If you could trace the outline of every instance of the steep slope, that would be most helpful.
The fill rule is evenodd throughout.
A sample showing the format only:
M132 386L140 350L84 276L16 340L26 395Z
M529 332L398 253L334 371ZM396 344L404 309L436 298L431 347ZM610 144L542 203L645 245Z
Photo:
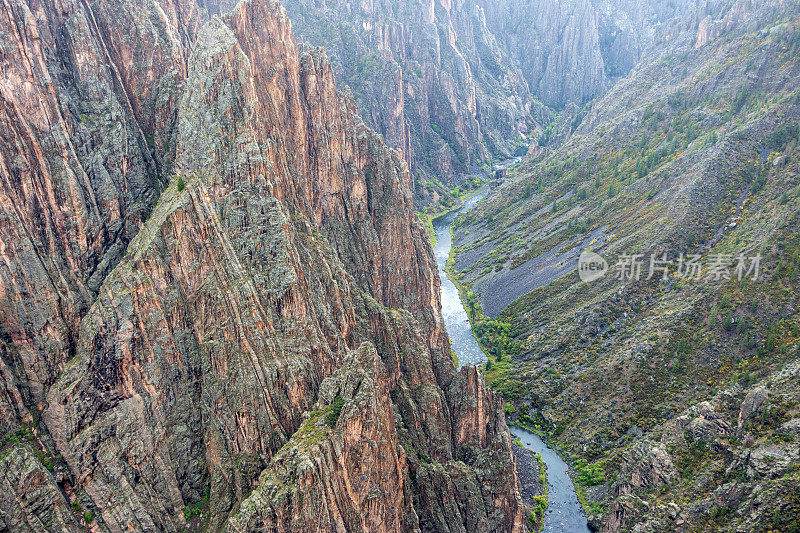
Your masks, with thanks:
M522 512L509 436L499 399L486 389L475 368L455 372L441 317L438 279L430 247L413 211L410 174L404 161L359 119L353 99L338 93L325 55L318 50L297 51L286 11L274 0L245 0L230 14L201 25L203 13L225 10L226 4L113 1L56 5L12 0L3 4L3 140L0 150L4 226L0 243L3 464L0 516L4 528L21 531L78 530L91 524L102 531L259 530L502 531L521 531Z
M488 200L458 223L454 271L468 287L478 332L493 355L486 381L514 404L518 421L540 425L569 450L596 526L606 531L737 531L790 530L797 527L798 454L796 441L798 373L798 147L800 143L800 17L796 4L778 1L759 4L736 2L716 6L711 16L693 19L669 41L585 112L562 147L541 151L513 172ZM578 257L587 248L603 255L611 269L601 280L584 284L577 275ZM677 276L680 256L700 255L700 280ZM641 263L641 279L631 279L619 265L635 255ZM743 253L746 272L761 254L759 280L736 272ZM671 270L665 281L661 269L649 277L651 257Z
M644 53L666 36L678 29L681 22L690 14L700 10L700 3L693 0L682 0L674 2L640 1L574 0L555 2L544 0L510 0L499 2L487 0L475 0L485 10L487 25L496 37L501 47L518 66L526 79L532 93L548 106L562 108L568 104L582 105L593 98L602 94L618 77L626 75L639 61ZM702 2L703 9L709 9L710 3Z
M340 80L350 86L368 124L382 134L390 145L402 151L416 175L419 205L439 201L435 195L447 193L433 182L459 184L470 174L488 170L494 160L507 158L518 150L523 140L540 124L548 121L549 114L541 105L533 103L521 73L500 49L493 34L487 29L483 9L470 2L446 2L439 0L359 3L335 0L322 3L303 0L287 0L285 4L301 40L327 48Z
M3 39L0 126L2 149L2 251L0 320L3 342L4 375L16 373L22 382L7 382L3 411L26 416L28 405L40 405L48 388L67 360L74 356L80 321L107 275L121 259L126 247L148 215L166 179L180 83L185 77L186 46L198 26L197 10L181 3L96 3L91 11L82 3L68 2L57 9L48 4L37 4L33 10L25 1L4 1L0 15ZM129 20L129 24L117 27L117 17Z

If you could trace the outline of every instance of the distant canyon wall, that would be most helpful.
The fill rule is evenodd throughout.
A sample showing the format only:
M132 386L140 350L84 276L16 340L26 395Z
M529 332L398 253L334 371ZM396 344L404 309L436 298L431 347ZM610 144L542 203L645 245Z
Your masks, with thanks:
M326 48L340 80L351 87L367 123L383 134L389 144L402 150L419 180L439 179L455 183L495 160L511 157L545 112L532 108L531 97L522 73L505 54L486 25L483 9L474 4L432 0L423 3L407 0L396 2L370 2L287 0L285 4L300 39Z

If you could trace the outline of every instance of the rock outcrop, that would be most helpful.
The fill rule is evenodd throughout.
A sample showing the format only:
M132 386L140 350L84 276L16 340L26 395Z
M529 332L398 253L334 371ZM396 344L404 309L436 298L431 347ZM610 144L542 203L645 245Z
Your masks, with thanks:
M581 106L606 91L617 79L628 74L647 52L690 29L702 33L711 21L716 27L725 24L714 17L725 10L726 4L681 0L676 2L646 1L570 0L561 2L520 0L486 1L369 2L286 0L285 4L301 40L327 48L339 79L351 87L366 122L404 153L416 177L418 204L436 202L434 180L458 182L495 160L522 154L524 137L537 139L556 113L569 105Z
M57 8L45 2L5 1L0 12L2 47L0 83L0 143L2 155L0 205L0 255L0 331L3 341L3 411L27 417L30 405L42 409L47 390L67 360L75 356L80 322L105 279L121 259L130 240L136 235L165 182L180 85L185 77L185 45L199 25L196 9L179 2L71 2L61 2Z
M57 483L55 478L38 459L33 448L23 445L9 447L0 454L0 470L4 473L0 477L0 508L3 512L0 523L3 530L35 533L43 531L75 532L82 531L81 522L84 516L76 517L66 498Z
M207 530L242 530L521 531L523 520L510 439L500 403L473 368L455 372L441 316L438 279L430 245L414 214L410 173L404 160L360 119L353 99L336 91L333 72L323 51L297 49L287 14L277 0L243 0L230 14L203 22L208 13L225 12L225 2L160 1L30 2L7 0L0 9L3 66L0 87L1 234L0 243L0 404L6 463L21 466L0 481L20 495L0 498L3 525L18 530L65 529L90 525L102 531L181 531L202 521Z

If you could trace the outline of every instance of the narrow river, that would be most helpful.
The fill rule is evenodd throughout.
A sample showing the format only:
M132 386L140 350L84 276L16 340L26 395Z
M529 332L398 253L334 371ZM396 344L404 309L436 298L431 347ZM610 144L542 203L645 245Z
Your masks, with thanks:
M548 495L548 508L545 516L543 532L550 533L589 533L588 523L579 501L572 481L569 475L568 466L554 450L548 447L538 435L517 427L510 428L512 434L517 437L525 447L539 454L547 467Z
M442 284L442 298L443 316L453 349L457 355L461 365L468 364L481 365L487 360L472 331L468 316L462 304L457 288L447 276L445 271L452 245L451 226L457 216L469 210L487 195L488 188L484 187L464 204L461 208L436 219L433 222L437 243L434 250ZM539 436L519 428L512 426L511 431L525 447L541 455L547 467L548 481L548 510L545 518L543 531L550 533L589 533L587 521L579 502L566 464L555 451L549 448Z
M447 276L445 271L452 245L451 226L457 216L469 210L488 194L488 187L483 187L459 209L442 216L433 221L437 241L434 250L442 284L441 295L444 322L450 338L453 349L456 353L461 365L468 364L480 365L486 362L487 358L474 336L467 314L461 302L459 292L455 285Z

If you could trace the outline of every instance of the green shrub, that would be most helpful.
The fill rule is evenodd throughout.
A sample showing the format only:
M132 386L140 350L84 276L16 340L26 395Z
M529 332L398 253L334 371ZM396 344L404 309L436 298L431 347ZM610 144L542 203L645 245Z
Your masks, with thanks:
M330 411L326 415L326 422L329 427L333 428L337 423L345 403L345 401L342 397L337 395L330 407Z
M732 331L733 327L733 320L731 315L729 315L725 317L723 324L724 329L729 332Z
M530 198L532 194L532 186L530 182L526 182L526 183L523 190L523 198L526 199Z
M734 115L741 111L750 95L750 90L747 88L742 88L736 95L731 103L731 111Z
M600 467L595 464L589 464L584 460L579 460L576 466L577 474L577 479L580 484L584 486L596 486L605 483L606 479Z
M529 516L529 520L534 527L538 526L539 522L541 521L544 516L548 504L546 495L542 495L538 496L533 496L533 502L532 510Z
M185 189L186 185L186 184L182 177L179 177L177 184L177 188L179 192L181 192Z

